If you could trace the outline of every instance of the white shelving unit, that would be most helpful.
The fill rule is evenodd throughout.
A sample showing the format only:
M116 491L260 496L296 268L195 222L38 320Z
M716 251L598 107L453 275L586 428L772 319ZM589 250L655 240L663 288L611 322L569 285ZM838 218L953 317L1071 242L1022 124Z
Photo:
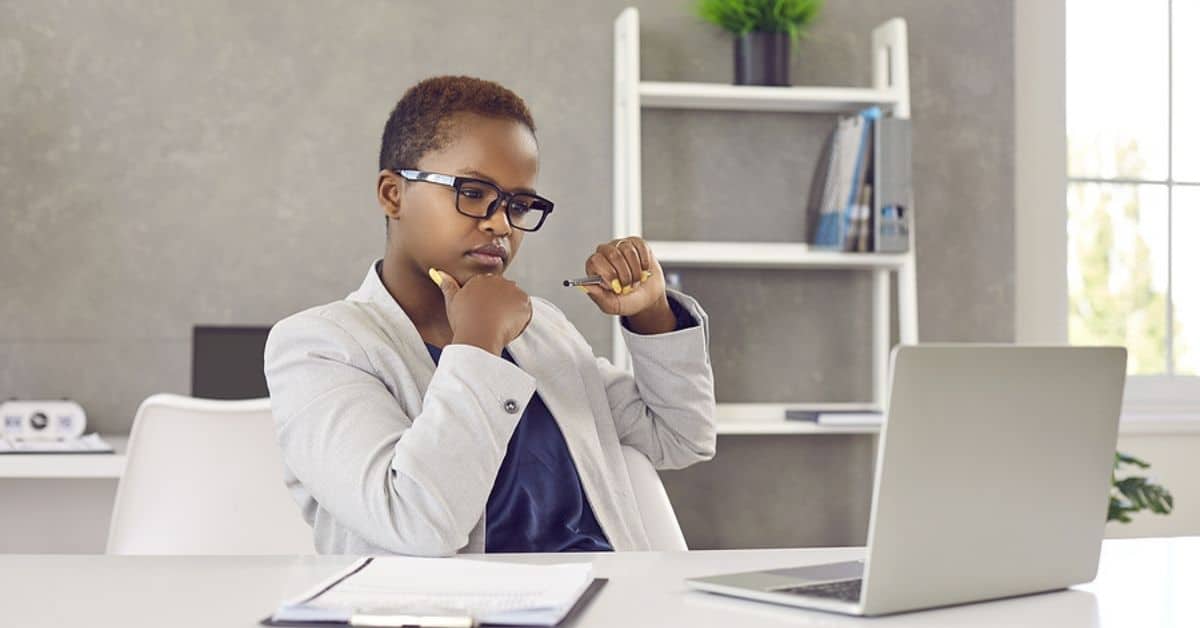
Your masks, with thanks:
M642 235L640 118L642 108L699 109L738 112L855 112L872 105L881 107L897 118L910 118L906 22L896 17L872 30L872 88L739 86L722 84L640 81L640 30L638 9L631 7L623 10L614 23L614 180L613 215L614 238ZM782 414L786 408L851 406L882 409L886 401L890 352L890 274L896 273L900 343L915 344L918 339L915 263L915 248L911 240L908 252L901 254L850 253L813 249L801 242L786 243L651 241L650 246L664 266L675 267L804 269L808 268L841 269L872 272L873 282L873 399L861 404L718 404L719 433L840 433L872 433L877 427L835 428L785 422ZM629 357L621 336L619 319L613 322L613 363L629 365Z

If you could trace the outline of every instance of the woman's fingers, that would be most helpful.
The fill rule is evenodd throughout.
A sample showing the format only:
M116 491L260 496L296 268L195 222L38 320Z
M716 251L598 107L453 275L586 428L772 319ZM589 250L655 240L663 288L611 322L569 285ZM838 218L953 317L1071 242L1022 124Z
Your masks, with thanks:
M639 280L644 281L653 267L653 258L648 245L642 238L631 237L626 240L633 246L637 254L639 263Z
M610 244L605 244L598 247L598 253L604 256L616 271L621 287L627 287L632 285L636 279L634 278L640 278L640 270L635 275L634 267L620 250Z
M643 268L642 253L638 248L633 238L617 240L614 244L615 249L620 252L629 266L631 271L631 280L634 284L643 280Z
M609 258L598 251L590 257L585 265L585 272L589 275L599 275L604 281L604 288L613 292L620 293L621 289L619 274L618 270L614 266Z
M604 281L604 289L617 294L626 294L633 290L633 286L646 280L654 265L653 258L648 246L642 238L628 237L599 245L585 264L585 273L600 276Z

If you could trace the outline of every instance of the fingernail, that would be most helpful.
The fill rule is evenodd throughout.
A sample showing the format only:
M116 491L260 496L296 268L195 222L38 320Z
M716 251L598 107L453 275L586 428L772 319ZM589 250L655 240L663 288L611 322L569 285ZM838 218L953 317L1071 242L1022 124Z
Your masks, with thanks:
M584 286L575 286L579 291L585 294L589 293L588 292L587 288Z
M623 290L622 294L627 294L633 291L634 287L634 286L630 285L632 286L626 286Z
M651 276L651 272L647 270L643 270L641 274L641 281L645 281Z
M613 291L619 295L622 291L622 287L618 279L611 280L611 286Z
M432 280L436 285L440 287L443 281L439 273L436 269L431 267L429 270L429 274Z

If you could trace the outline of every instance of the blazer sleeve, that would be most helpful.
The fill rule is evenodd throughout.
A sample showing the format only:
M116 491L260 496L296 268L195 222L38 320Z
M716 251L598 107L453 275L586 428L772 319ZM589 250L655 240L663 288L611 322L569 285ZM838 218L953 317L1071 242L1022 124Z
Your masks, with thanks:
M373 369L363 347L335 320L317 313L299 313L280 322L271 331L265 348L264 365L283 461L316 501L342 525L379 547L401 554L435 556L452 555L467 545L469 534L484 512L488 495L512 434L536 387L534 378L510 362L471 345L446 345L417 416L408 416Z
M709 324L707 315L694 298L669 288L667 296L692 315L699 325L662 334L642 335L621 326L623 337L632 359L633 373L617 368L606 358L597 358L620 442L643 452L658 469L676 469L713 458L716 439L714 382L708 348Z

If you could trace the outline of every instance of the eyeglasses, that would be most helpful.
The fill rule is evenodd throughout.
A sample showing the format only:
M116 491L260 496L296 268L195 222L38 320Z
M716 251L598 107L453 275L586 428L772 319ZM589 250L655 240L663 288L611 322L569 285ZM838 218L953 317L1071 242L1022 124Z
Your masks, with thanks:
M489 219L503 203L506 208L506 214L509 222L514 228L525 231L536 231L543 223L554 207L554 203L544 197L527 193L507 193L490 181L411 169L403 169L396 172L402 178L412 181L423 181L453 188L456 192L455 204L458 212L474 218Z

